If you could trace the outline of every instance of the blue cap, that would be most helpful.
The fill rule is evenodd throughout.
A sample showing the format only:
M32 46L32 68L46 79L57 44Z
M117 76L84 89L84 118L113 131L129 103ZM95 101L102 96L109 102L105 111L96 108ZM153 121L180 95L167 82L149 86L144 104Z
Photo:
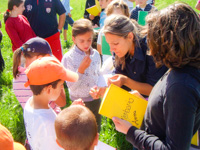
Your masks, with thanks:
M52 55L52 51L50 46L48 42L44 39L39 37L35 37L30 39L25 43L22 45L27 45L26 48L23 49L23 52L27 51L28 52L36 52L45 54L49 54Z

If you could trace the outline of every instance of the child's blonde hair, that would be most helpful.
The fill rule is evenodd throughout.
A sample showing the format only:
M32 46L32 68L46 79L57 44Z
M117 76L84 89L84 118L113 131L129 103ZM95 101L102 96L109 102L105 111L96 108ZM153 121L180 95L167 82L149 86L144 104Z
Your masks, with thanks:
M130 16L128 5L122 0L113 0L107 7L105 11L107 16L111 15L112 13L113 15L113 11L117 9L121 10L124 15L128 17Z
M66 108L60 112L56 118L55 123L55 129L58 143L65 149L68 150L90 150L93 143L97 135L97 125L95 117L91 111L87 108L85 106L77 105L73 105L67 108Z

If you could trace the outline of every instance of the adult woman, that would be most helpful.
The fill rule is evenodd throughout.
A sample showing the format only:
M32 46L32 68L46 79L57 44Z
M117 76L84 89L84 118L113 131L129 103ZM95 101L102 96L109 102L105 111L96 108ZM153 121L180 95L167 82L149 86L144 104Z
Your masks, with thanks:
M153 56L157 66L164 64L171 69L159 80L159 81L154 87L149 97L147 109L144 119L144 124L142 128L144 130L137 129L126 121L117 118L113 118L117 130L126 134L127 134L126 139L139 149L159 149L166 150L170 149L177 150L188 150L190 146L191 138L200 126L200 47L200 20L196 13L189 5L182 3L176 3L158 12L149 15L147 19L148 28L147 33L147 39L152 56Z
M119 15L115 16L114 15L107 18L105 24L103 31L105 35L107 41L110 47L110 49L114 54L115 75L108 80L109 84L114 84L120 86L120 87L124 85L129 88L133 90L138 90L142 94L148 96L152 89L154 85L166 71L168 69L164 66L160 67L161 68L156 68L153 59L153 57L148 55L147 52L146 38L140 38L139 36L138 27L136 27L135 22L131 20L127 17Z

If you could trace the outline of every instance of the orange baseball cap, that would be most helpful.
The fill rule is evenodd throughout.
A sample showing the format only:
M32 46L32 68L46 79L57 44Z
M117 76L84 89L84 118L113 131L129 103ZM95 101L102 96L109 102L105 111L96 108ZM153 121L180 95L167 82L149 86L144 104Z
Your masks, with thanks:
M14 142L12 135L8 129L2 125L0 123L0 148L2 148L4 150L26 150L24 146L21 144L17 142Z
M26 74L28 78L28 81L23 85L26 87L30 85L42 85L50 83L55 81L59 79L66 81L72 82L76 82L78 79L78 74L69 70L65 69L64 67L56 58L52 57L42 57L32 62L29 66L25 71Z

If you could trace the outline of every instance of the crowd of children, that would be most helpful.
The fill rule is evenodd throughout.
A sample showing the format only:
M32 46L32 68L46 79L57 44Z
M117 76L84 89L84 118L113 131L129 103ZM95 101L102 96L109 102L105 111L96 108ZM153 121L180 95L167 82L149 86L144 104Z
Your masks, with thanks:
M126 134L126 140L132 144L134 148L141 149L186 150L190 149L192 136L197 132L200 126L200 42L200 18L190 6L184 3L175 3L159 11L153 6L156 1L138 0L98 0L102 9L100 14L96 16L91 15L86 11L84 15L85 19L73 20L69 0L63 0L61 4L60 0L8 0L8 8L4 14L5 29L11 40L13 53L13 91L22 107L27 140L31 150L94 150L98 144L99 134L101 130L101 116L98 111L106 89L111 83L129 91L135 91L141 97L149 101L142 126L140 130L127 121L116 117L112 118L117 131ZM104 36L111 52L112 68L109 68L112 75L108 78L106 87L98 87L98 81L102 73L102 66L109 62L102 58L102 40ZM21 145L15 142L7 129L0 124L0 147L4 147L9 150L14 149L26 149ZM68 24L72 25L72 39L74 44L63 57L60 39L60 34L64 26L64 39L67 43L67 34ZM64 87L65 81L73 104L62 111L60 107L66 106L66 97ZM94 30L97 25L101 28L99 32L97 50L92 47ZM145 26L139 24L138 19L140 10L148 13ZM95 1L86 0L86 8L95 5ZM60 15L57 23L56 14ZM200 8L198 0L196 8ZM133 1L137 2L134 9Z

